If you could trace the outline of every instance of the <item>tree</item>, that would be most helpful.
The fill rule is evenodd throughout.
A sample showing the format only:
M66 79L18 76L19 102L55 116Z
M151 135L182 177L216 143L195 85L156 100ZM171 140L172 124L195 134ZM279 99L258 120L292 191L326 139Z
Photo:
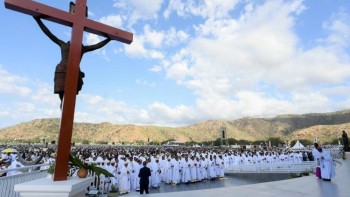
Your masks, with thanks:
M231 145L235 145L237 142L238 144L238 140L237 140L233 138L229 138L227 139L229 144Z
M82 142L82 144L89 144L89 140L84 139Z

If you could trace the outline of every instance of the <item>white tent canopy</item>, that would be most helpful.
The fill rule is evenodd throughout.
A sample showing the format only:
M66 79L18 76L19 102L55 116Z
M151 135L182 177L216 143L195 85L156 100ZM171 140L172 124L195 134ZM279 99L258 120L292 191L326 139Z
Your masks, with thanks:
M304 145L302 145L299 141L298 139L297 142L295 144L291 149L301 149L305 148Z

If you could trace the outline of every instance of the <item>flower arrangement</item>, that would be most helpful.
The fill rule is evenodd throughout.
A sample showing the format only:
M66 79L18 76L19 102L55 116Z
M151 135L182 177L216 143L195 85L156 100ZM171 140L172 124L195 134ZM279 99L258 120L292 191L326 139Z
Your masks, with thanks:
M75 166L81 170L87 175L87 171L89 170L95 173L99 176L101 174L105 175L107 177L113 177L115 176L106 170L102 168L97 166L96 164L90 163L86 163L79 159L76 155L70 154L69 160L72 165ZM78 173L78 175L80 178L79 174L79 170ZM83 178L82 176L81 178Z

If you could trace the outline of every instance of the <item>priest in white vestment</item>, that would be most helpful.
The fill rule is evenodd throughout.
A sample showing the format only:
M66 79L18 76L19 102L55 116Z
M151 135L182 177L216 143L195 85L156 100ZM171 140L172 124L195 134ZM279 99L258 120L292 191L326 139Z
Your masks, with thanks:
M183 172L181 173L183 173L182 176L182 181L183 183L187 183L191 180L190 165L188 158L189 157L184 157L186 158L182 161L182 165L183 169L182 167Z
M158 158L156 158L156 159L152 161L151 166L152 166L151 170L152 168L151 175L151 185L153 188L157 188L160 187L160 166Z
M197 165L197 161L193 158L195 157L191 157L189 160L190 167L191 181L192 182L196 182L197 180L197 169L196 171Z
M171 184L172 180L173 168L171 161L171 159L169 156L165 164L165 169L164 182L168 184Z
M327 181L331 181L331 179L335 177L335 168L332 157L331 156L329 151L320 147L319 149L318 149L321 154L321 160L320 164L321 170L321 176L323 180Z
M130 172L126 169L128 169L128 163L126 162L125 161L124 166L120 167L119 176L119 193L122 194L129 193L130 191L130 183L129 176Z
M176 184L180 183L180 165L178 157L174 157L176 158L172 161L172 167L173 165L172 170L172 184L176 185Z

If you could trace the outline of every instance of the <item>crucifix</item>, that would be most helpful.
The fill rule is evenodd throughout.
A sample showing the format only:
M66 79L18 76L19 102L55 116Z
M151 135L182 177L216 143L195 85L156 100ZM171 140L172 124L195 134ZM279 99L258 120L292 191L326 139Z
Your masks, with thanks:
M73 127L77 88L78 83L79 67L81 59L82 43L83 35L84 31L102 36L128 44L132 42L133 38L133 34L89 19L86 17L87 11L87 0L76 0L74 8L71 12L66 12L37 2L30 0L5 0L5 7L9 9L40 18L64 25L72 27L72 31L69 51L68 56L67 71L64 89L64 103L63 107L58 141L57 152L54 176L54 181L58 181L67 180L67 175Z

